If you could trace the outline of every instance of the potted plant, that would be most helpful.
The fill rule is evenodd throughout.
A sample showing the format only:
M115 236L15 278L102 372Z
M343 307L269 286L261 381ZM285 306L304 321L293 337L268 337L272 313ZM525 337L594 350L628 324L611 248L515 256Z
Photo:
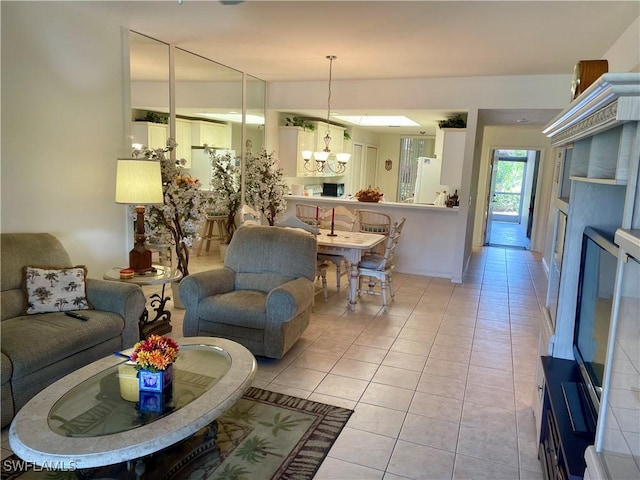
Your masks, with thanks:
M133 152L134 157L141 157L159 161L161 165L161 175L163 186L163 204L150 206L145 217L145 227L149 237L164 243L168 238L174 249L177 261L177 268L184 277L189 275L189 250L198 236L198 231L201 221L205 214L206 204L200 189L201 185L198 179L192 178L184 169L185 159L172 160L165 155L178 145L173 139L169 138L165 148L157 149L142 148Z
M285 210L286 204L285 196L287 189L286 185L283 179L284 175L283 169L277 166L277 160L272 153L268 154L263 148L259 154L254 154L249 151L246 157L246 202L264 215L270 226L274 226L276 217L279 213Z
M240 177L240 169L234 165L235 159L228 153L221 155L215 153L215 150L205 145L205 150L211 157L212 175L210 182L211 188L211 194L209 198L209 208L217 214L226 215L225 230L226 237L221 241L221 245L228 245L232 238L236 228L236 217L240 208L241 202Z
M466 119L459 113L449 118L444 120L440 120L438 123L439 128L466 128Z

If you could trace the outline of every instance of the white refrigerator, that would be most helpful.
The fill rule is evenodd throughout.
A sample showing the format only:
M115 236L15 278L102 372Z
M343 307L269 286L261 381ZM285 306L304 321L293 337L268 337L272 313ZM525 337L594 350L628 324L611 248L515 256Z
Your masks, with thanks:
M424 203L433 204L438 196L438 192L445 190L449 191L449 188L440 184L441 164L441 159L428 157L418 157L418 163L416 173L416 180L414 192L414 203Z

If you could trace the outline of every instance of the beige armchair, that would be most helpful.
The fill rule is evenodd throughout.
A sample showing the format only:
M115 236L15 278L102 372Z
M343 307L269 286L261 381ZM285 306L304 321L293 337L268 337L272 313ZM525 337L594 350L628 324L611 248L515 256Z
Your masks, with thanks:
M225 257L224 268L189 275L180 282L180 294L186 309L183 325L184 336L219 336L238 342L248 348L255 355L280 359L291 348L304 332L309 322L314 295L317 246L315 237L309 233L289 228L249 225L243 225L235 232Z

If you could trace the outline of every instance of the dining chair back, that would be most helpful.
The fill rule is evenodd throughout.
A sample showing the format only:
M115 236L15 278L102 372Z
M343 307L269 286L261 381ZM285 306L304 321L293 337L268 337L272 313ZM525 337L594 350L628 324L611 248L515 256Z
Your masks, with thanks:
M361 232L388 235L391 228L391 219L389 215L374 210L362 209L357 210L358 224L358 230ZM384 254L385 243L382 243L373 249L373 252L380 255Z
M319 226L320 220L324 213L324 209L319 207L315 205L305 204L296 204L296 217L305 223L309 225L315 226Z
M384 255L373 254L364 256L358 266L358 294L363 293L378 295L382 296L383 309L387 308L387 287L392 301L395 295L393 288L392 274L394 267L394 258L398 244L406 220L403 216L400 221L395 223L391 226L385 246ZM365 275L369 278L368 289L362 290L362 279ZM378 282L380 285L380 292L374 290Z
M338 206L331 209L325 209L323 214L320 218L320 227L326 229L330 229L333 221L334 226L334 230L343 231L353 231L357 218L356 214L344 206Z

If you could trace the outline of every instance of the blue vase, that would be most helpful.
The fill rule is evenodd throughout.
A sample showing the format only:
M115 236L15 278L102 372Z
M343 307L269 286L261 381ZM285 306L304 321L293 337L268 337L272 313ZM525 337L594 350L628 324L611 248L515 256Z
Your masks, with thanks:
M139 391L139 396L138 407L140 411L147 412L163 412L166 404L171 402L173 382L173 364L170 364L165 370L154 372L144 369L140 369L138 373Z

